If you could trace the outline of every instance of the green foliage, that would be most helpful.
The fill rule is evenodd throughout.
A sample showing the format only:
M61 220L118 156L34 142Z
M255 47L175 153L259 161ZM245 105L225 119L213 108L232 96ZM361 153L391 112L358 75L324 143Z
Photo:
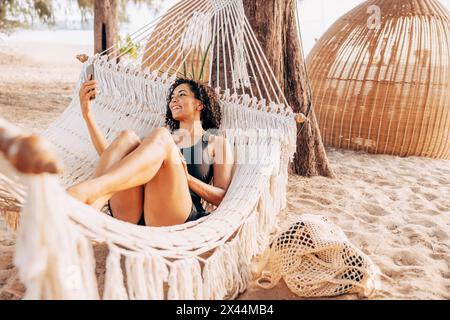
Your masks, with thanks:
M14 28L28 26L37 19L48 24L53 24L54 20L52 0L0 0L0 31L9 31Z
M37 14L39 18L43 19L46 22L50 21L53 17L53 14L52 5L51 1L37 0L38 1L34 1L34 9Z
M188 72L186 62L186 54L190 54L188 49L188 52L182 51L183 67L183 69L181 73L182 77L185 78L194 79L200 81L204 81L204 69L212 43L213 43L213 39L211 39L207 47L204 52L200 52L198 53L201 57L201 67L198 75L195 74L195 70L193 62L191 65L191 72ZM176 71L172 69L171 71Z
M131 38L130 35L127 35L125 40L123 41L121 40L119 35L119 37L120 55L126 57L127 57L132 60L137 60L140 55L141 49L142 49L140 44L138 43L134 43Z
M86 20L86 18L88 14L92 14L94 10L94 4L95 0L77 0L78 7L80 8L82 15L82 19ZM128 17L126 13L126 7L130 0L123 0L119 0L119 21L124 22L129 22ZM147 4L145 5L150 6L152 5L154 0L131 0L134 4Z
M202 63L199 78L200 81L203 81L204 75L204 69L207 58L207 56L211 47L213 40L211 39L204 53L203 52Z
M50 25L54 24L54 13L53 0L0 0L0 32L8 32L15 28L29 26L37 19L45 23ZM128 22L128 17L126 13L126 5L131 1L136 4L145 4L149 6L153 5L154 0L119 0L119 20L122 22ZM88 17L93 14L94 8L94 0L76 0L81 13L82 22L87 21Z
M94 4L94 0L77 0L77 3L80 10L82 23L83 22L85 22L88 20L88 16L93 13Z

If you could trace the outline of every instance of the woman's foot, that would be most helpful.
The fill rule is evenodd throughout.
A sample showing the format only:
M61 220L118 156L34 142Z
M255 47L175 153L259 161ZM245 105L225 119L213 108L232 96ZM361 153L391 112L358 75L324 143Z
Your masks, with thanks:
M82 185L80 184L78 184L68 188L66 191L69 194L73 197L86 204L90 204L94 201L89 201L89 198Z
M68 194L82 202L91 206L99 210L103 207L108 200L112 197L113 193L109 194L102 194L100 195L93 193L96 192L95 183L92 183L92 179L75 185L71 187L66 190Z

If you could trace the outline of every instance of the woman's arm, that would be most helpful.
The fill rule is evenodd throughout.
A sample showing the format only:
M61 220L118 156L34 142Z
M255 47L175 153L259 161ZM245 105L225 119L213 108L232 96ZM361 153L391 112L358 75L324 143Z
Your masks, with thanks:
M108 142L98 126L91 112L91 106L90 101L94 98L97 93L97 82L94 80L89 80L84 82L80 89L79 95L80 99L80 103L83 117L87 125L90 137L93 144L98 154L101 155L108 146Z
M226 193L231 182L233 163L234 163L231 148L227 140L222 137L215 137L213 144L213 156L214 160L213 169L213 185L207 184L193 177L188 174L188 182L189 188L207 202L217 206L221 203Z
M214 204L212 205L218 206L221 202L225 196L226 190L206 183L188 174L188 184L190 189L197 194L203 199L209 203Z
M108 146L108 143L106 139L95 121L95 120L91 114L87 114L89 115L83 115L84 118L87 125L91 140L99 156L101 155Z

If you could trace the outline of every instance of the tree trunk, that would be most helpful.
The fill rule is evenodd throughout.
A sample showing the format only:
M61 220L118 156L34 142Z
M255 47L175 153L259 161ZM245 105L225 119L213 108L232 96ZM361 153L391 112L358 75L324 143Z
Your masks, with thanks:
M297 150L292 168L295 173L304 176L311 176L320 175L334 178L334 174L329 164L321 137L315 114L312 108L311 94L304 55L298 34L296 15L296 0L243 0L246 15L279 82L287 100L295 112L306 114L310 110L307 123L298 125Z
M116 45L118 41L118 0L95 0L94 5L94 51L96 54L104 51L112 46Z

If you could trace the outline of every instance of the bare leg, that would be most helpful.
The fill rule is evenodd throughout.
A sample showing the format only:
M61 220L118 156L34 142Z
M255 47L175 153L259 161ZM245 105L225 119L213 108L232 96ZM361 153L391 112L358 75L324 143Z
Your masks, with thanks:
M115 218L132 223L137 223L140 219L143 213L143 198L144 186L139 186L115 193L108 202L110 202L110 206ZM131 152L137 148L141 142L138 136L133 131L127 130L123 130L118 136L103 153L100 158L98 165L93 174L93 178L100 176ZM109 199L102 197L93 202L92 206L100 210Z
M145 218L153 225L169 225L183 223L189 215L192 205L186 177L179 153L168 130L164 128L157 128L133 151L124 158L110 167L104 174L70 188L68 192L85 203L92 204L101 198L108 199L117 192L146 184L158 175L156 183L150 184L157 188L151 188L151 205L145 205ZM162 177L174 178L176 185L171 181L164 183ZM164 219L155 219L155 215L164 216ZM167 190L172 194L166 194Z
M176 162L172 161L165 161L158 172L153 179L148 182L145 186L144 207L144 215L146 225L155 226L167 226L184 223L188 216L192 207L192 202L188 187L186 174L182 166ZM179 156L178 152L174 157Z

